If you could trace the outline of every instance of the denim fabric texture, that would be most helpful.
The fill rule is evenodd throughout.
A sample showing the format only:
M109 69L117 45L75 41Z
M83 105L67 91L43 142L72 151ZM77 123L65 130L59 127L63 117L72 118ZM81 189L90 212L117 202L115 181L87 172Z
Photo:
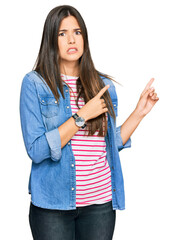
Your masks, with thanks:
M82 207L78 207L73 210L57 210L45 209L37 207L30 203L29 220L31 229L34 240L57 240L61 239L66 240L102 240L111 240L114 232L116 216L116 212L112 208L112 201L104 204L95 204L88 206Z
M63 86L65 98L63 98L59 90L60 99L58 104L53 94L41 76L36 71L32 71L26 74L22 82L20 97L20 115L22 132L25 146L28 155L32 162L31 171L28 188L31 195L31 200L33 204L39 207L48 209L69 210L76 209L76 183L75 160L70 141L61 149L61 141L58 127L66 121L72 116L72 112L70 104L70 94L69 89L65 82L63 82ZM107 135L105 136L107 156L106 155L111 171L112 197L112 202L113 210L121 210L125 209L125 203L124 184L122 171L119 154L122 149L127 148L131 146L131 139L128 140L124 146L123 144L120 132L121 126L117 127L112 117L108 113L108 128ZM108 90L113 104L116 117L118 114L118 101L115 87L111 80L107 78L101 77L105 85L109 84L110 86Z

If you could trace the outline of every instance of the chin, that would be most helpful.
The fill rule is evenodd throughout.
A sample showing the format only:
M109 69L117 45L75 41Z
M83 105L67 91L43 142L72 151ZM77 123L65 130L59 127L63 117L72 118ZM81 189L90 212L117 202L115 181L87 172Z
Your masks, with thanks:
M81 56L71 56L64 59L66 61L78 61L79 60Z

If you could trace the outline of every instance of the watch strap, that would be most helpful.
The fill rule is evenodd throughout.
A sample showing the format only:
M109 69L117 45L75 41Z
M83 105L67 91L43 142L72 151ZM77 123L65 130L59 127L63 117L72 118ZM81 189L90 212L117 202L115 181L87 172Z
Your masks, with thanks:
M79 117L77 113L76 112L75 114L71 116L75 119Z
M85 124L80 128L84 129L86 126L86 124Z

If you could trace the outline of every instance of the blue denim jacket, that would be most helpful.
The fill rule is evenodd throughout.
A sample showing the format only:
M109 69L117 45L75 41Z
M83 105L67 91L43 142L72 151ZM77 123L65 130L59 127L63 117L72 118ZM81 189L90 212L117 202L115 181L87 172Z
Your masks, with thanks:
M34 205L44 208L51 209L69 210L76 208L76 184L75 161L71 145L71 140L61 149L61 141L58 127L66 121L72 116L72 112L70 104L70 94L68 86L64 82L63 84L65 99L62 96L59 90L60 99L58 104L53 94L50 89L40 75L36 71L32 71L26 74L22 82L20 98L20 112L22 132L25 145L28 155L32 161L31 172L29 182L29 192L31 195L31 200ZM111 171L112 197L112 204L114 210L120 209L121 210L125 209L125 198L123 177L119 155L119 151L123 149L131 146L131 139L129 139L125 145L123 145L120 133L120 126L117 128L113 118L108 114L108 128L107 135L105 136L107 156L106 155ZM118 103L117 96L113 82L109 79L102 77L105 85L109 84L110 86L108 90L110 94L116 116Z

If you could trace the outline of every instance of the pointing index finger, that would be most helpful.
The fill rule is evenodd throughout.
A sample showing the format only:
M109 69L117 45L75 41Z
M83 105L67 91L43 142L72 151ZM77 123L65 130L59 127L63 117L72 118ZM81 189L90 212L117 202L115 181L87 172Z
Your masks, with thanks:
M101 97L110 86L111 85L105 85L107 86L103 87L97 95L100 99Z
M154 80L154 78L151 78L151 79L147 84L145 88L142 93L143 94L149 89L152 84Z
M151 78L151 79L147 84L144 90L147 91L150 87L152 84L154 80L154 78Z

